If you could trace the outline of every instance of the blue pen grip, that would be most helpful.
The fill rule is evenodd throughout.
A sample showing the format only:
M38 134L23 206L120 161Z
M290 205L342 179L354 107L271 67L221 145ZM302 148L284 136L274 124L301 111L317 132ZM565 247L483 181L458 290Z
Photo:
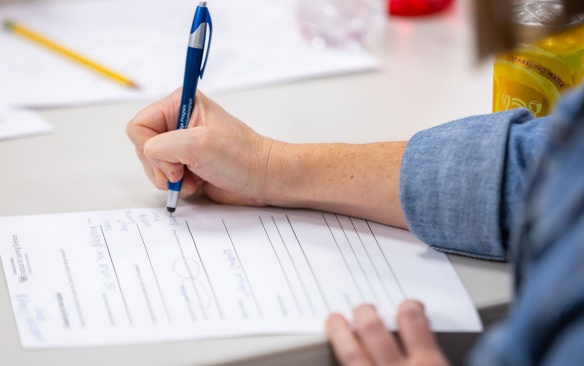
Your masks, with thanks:
M168 190L175 191L179 192L181 189L182 183L182 179L177 182L173 183L172 182L168 182Z

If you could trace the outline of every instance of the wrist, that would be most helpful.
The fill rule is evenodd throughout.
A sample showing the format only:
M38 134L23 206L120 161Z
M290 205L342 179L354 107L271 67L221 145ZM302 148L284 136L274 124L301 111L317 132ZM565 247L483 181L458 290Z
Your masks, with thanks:
M299 194L302 190L300 187L302 181L307 175L306 170L301 163L302 157L299 151L300 145L275 140L271 140L271 145L269 151L265 173L264 198L263 203L270 206L289 207L298 207L302 199Z

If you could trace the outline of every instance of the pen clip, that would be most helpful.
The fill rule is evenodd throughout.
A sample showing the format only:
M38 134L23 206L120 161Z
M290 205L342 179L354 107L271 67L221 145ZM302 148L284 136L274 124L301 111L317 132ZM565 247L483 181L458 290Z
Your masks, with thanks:
M209 30L209 39L207 43L207 48L203 65L200 71L200 76L201 80L203 78L203 74L206 66L211 43L212 35L212 22L210 14L208 10L207 9L206 16L206 23L208 24Z

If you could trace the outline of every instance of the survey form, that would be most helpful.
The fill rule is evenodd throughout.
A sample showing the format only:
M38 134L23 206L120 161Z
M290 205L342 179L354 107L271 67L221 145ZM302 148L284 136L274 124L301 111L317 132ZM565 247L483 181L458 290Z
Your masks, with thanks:
M28 348L91 346L266 334L324 333L324 321L330 312L340 312L350 318L352 309L362 303L375 304L389 329L395 329L396 308L405 299L418 299L425 304L434 331L476 332L482 329L478 315L447 257L415 239L409 232L354 218L316 211L288 209L236 207L204 203L180 208L174 217L169 217L163 208L92 212L0 218L0 253L22 346Z

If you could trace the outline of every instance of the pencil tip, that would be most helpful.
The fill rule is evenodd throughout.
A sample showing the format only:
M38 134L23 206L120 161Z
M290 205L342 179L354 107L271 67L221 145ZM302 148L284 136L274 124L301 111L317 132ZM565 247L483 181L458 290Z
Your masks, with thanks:
M140 87L135 83L131 81L128 84L129 87L136 90L140 90Z
M10 19L6 19L3 23L3 27L8 30L12 30L14 27L14 22L11 20Z

